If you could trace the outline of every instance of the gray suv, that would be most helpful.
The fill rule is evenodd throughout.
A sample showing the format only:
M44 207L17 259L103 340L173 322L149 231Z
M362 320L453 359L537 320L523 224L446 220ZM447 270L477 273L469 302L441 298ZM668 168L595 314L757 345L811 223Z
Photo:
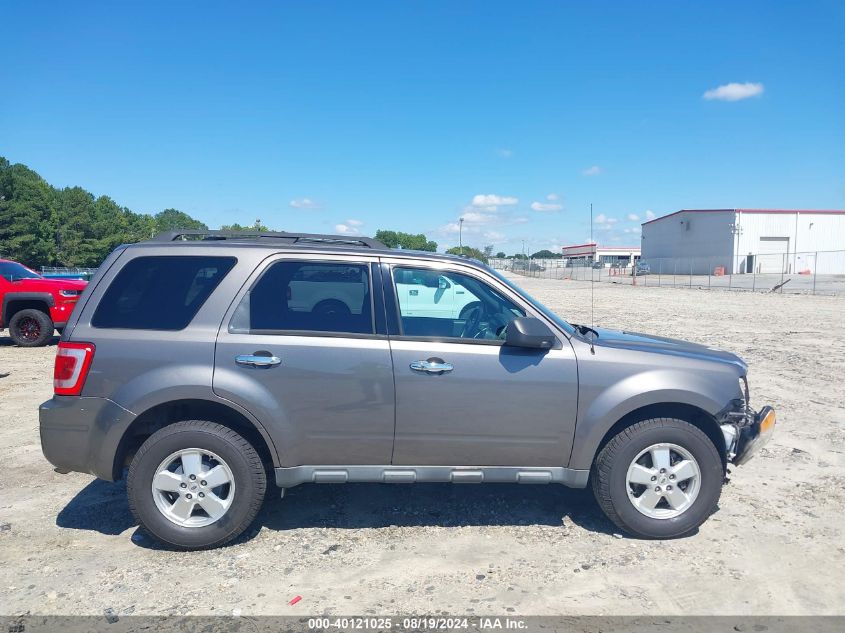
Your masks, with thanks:
M112 482L126 474L130 508L140 524L160 541L181 549L219 547L242 533L253 521L263 501L269 476L283 490L303 483L414 482L561 484L577 488L591 485L601 508L618 527L641 538L672 538L692 532L715 510L728 465L745 463L770 436L776 419L771 408L751 409L744 362L731 353L666 338L586 327L565 321L481 262L429 253L390 250L372 239L285 233L177 232L114 250L88 285L64 330L57 350L53 398L39 408L42 452L59 472L80 471Z

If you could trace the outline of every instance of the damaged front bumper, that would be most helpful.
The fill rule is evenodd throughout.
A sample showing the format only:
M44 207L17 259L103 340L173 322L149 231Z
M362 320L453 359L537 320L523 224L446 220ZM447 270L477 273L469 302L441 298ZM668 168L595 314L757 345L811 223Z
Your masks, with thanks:
M720 425L725 439L727 457L729 462L739 466L750 460L771 438L776 422L775 410L769 406L765 406L757 413L752 408L743 406L741 411L733 411L726 413Z

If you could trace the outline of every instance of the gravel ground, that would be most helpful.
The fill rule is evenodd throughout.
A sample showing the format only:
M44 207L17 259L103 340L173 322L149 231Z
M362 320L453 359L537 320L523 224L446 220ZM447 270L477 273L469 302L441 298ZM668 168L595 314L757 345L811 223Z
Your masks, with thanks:
M621 537L599 511L589 492L553 486L345 485L304 486L291 490L282 503L273 492L251 533L229 547L207 552L179 553L161 550L133 525L122 484L103 483L83 474L56 475L40 453L37 423L37 404L50 397L53 349L18 349L4 335L0 346L0 614L131 614L398 614L447 612L453 614L845 614L845 457L845 298L734 293L596 284L596 324L684 338L733 350L749 360L753 403L771 403L780 413L775 437L762 454L734 473L716 512L693 537L652 543ZM517 279L531 293L574 322L589 322L589 284L570 281Z

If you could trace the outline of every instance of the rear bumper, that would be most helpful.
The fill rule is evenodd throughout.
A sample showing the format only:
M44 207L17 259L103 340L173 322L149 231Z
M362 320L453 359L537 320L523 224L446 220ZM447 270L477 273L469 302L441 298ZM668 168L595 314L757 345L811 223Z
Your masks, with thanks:
M771 439L776 423L776 417L773 407L765 406L754 415L750 423L740 428L737 436L733 453L732 463L738 466L747 462Z
M42 451L47 460L60 471L71 471L89 473L99 478L111 481L116 477L114 460L122 434L136 416L107 398L57 396L39 406L39 422Z

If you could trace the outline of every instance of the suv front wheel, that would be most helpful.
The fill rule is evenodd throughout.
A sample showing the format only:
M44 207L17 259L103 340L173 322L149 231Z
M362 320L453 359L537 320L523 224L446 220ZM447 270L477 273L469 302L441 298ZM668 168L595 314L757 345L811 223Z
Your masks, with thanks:
M700 526L716 508L724 479L723 461L715 445L699 428L683 420L671 418L655 418L639 422L622 430L605 445L596 458L591 477L594 494L603 511L620 528L638 537L663 539L686 535Z
M130 466L127 482L130 510L141 525L158 540L177 548L190 550L217 547L235 539L246 530L256 517L263 501L266 489L266 473L263 463L252 445L233 430L213 422L192 420L179 422L161 429L148 438L135 455Z

